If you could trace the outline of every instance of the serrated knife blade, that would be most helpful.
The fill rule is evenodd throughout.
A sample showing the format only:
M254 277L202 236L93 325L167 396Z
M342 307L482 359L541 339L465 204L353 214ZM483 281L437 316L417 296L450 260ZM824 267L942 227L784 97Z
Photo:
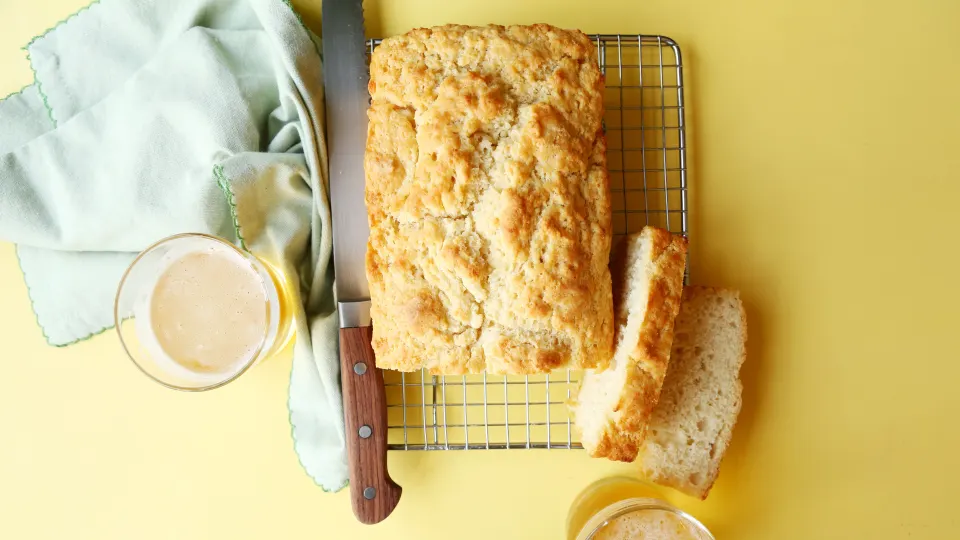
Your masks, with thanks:
M364 201L364 181L363 158L367 132L368 82L362 0L330 0L322 3L323 31L322 39L324 67L328 154L332 215L334 260L338 301L344 304L369 301L369 290L364 269L364 261L369 229ZM345 306L346 313L341 312L341 327L369 326L369 316Z

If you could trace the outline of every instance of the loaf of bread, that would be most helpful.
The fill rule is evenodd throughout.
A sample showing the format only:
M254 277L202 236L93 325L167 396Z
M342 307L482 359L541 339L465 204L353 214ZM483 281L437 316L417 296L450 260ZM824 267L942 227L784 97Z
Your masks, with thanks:
M747 327L745 313L737 291L702 287L688 287L684 292L681 308L676 322L670 365L659 400L650 419L647 436L641 449L640 460L642 470L651 481L673 487L702 499L706 498L718 474L720 463L728 446L741 406L741 385L739 372L746 355Z
M627 236L618 244L611 262L615 311L616 347L612 365L605 371L585 371L572 411L584 447L591 456L633 462L644 438L648 420L658 400L668 365L673 337L674 320L679 310L685 267L687 243L685 238L654 227L646 227L639 233Z
M371 230L367 253L374 349L379 367L405 371L427 368L434 374L547 372L559 368L605 367L612 355L613 315L608 261L611 241L610 194L601 124L603 84L594 46L584 33L539 25L502 27L447 26L418 30L384 40L371 57L369 90L372 97L365 159L367 208Z

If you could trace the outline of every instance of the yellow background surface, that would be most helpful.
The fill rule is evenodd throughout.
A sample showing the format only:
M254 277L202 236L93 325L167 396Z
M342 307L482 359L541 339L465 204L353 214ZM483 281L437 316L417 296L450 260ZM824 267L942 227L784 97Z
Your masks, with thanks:
M960 442L960 355L956 342L960 294L957 251L960 143L960 6L956 2L794 1L484 0L480 1L368 0L368 33L376 37L441 23L551 23L592 32L659 33L676 38L684 53L690 148L692 281L741 288L751 328L743 413L716 487L707 502L674 499L705 522L721 539L960 538L956 491ZM292 449L286 404L290 359L270 362L223 390L197 396L168 391L142 377L126 360L112 332L62 350L46 346L34 320L11 245L2 244L0 259L0 538L142 539L259 538L561 539L568 505L589 482L632 467L590 460L580 451L391 452L389 466L405 492L395 515L373 528L355 524L346 493L324 494L303 472ZM32 81L22 44L84 4L85 0L0 2L0 96ZM307 23L319 28L319 1L301 0Z

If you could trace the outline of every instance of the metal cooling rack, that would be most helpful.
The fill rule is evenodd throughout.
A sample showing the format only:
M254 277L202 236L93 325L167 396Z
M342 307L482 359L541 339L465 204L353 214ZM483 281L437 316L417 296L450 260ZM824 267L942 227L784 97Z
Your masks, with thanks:
M612 198L614 241L649 224L688 236L687 176L682 64L680 48L672 39L660 36L604 34L591 36L606 80L604 124L608 148L607 156ZM388 448L395 450L434 450L529 448L581 449L566 404L581 375L579 371L560 371L548 375L510 376L491 375L433 376L426 373L403 373L384 370L388 415ZM372 52L380 40L369 40L369 48Z

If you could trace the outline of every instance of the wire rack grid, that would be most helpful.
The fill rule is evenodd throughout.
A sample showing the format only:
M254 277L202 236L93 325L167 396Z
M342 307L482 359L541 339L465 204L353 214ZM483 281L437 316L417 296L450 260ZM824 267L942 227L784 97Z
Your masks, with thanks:
M605 78L604 117L615 243L622 235L638 231L647 223L687 236L688 226L687 176L682 61L678 43L664 36L601 34L590 36L596 46L598 61ZM581 372L569 370L537 375L496 375L434 376L425 372L406 373L384 370L387 405L389 450L446 450L532 448L563 449L581 448L566 405L579 381ZM369 40L370 53L381 40Z

